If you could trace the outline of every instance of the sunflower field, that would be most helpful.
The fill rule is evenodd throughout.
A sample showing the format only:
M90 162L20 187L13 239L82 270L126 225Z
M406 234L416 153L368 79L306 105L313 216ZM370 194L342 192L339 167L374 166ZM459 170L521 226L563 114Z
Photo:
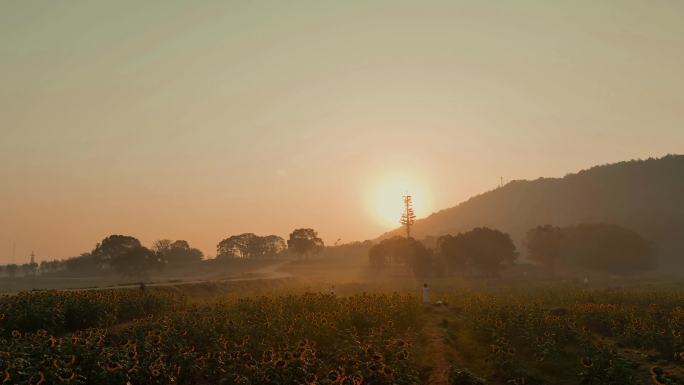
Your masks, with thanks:
M114 316L108 315L105 321L96 321L94 327L62 334L55 333L66 329L61 327L26 331L14 329L0 342L0 383L7 384L316 384L413 384L419 383L413 352L419 330L420 307L414 297L400 295L362 294L341 298L320 294L289 295L248 297L221 302L179 305L162 312L153 311L124 328L114 331L99 327L110 323ZM103 301L116 301L116 294L99 296Z
M343 296L306 292L311 289L276 283L212 283L150 288L144 292L133 289L33 292L0 298L0 384L36 385L61 384L243 384L355 385L368 384L533 385L537 384L572 385L684 384L684 291L674 288L591 290L572 288L477 290L456 289L448 285L434 288L433 295L441 304L422 305L417 293L374 290L355 285Z
M493 383L512 384L659 384L681 384L684 368L684 292L677 290L652 290L620 289L616 290L552 290L529 292L468 292L446 294L452 308L448 316L452 326L447 332L455 349L468 350L470 358L462 361L475 362Z

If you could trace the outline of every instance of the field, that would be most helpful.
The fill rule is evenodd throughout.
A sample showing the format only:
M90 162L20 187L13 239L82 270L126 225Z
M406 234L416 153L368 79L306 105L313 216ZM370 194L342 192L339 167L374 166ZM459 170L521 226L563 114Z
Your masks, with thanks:
M336 295L329 295L325 286L303 286L293 278L258 281L221 282L148 288L145 292L135 289L115 289L84 291L53 291L24 293L0 298L0 384L406 384L684 384L684 291L681 286L668 285L610 289L588 289L571 286L552 286L541 288L467 289L439 283L432 290L432 301L441 300L443 305L423 305L413 290L355 284L338 286Z

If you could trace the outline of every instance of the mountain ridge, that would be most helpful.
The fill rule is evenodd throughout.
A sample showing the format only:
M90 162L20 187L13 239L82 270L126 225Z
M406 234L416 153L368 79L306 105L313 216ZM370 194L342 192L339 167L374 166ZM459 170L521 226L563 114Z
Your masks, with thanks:
M639 159L595 166L557 178L540 178L533 180L514 180L501 187L476 195L455 206L441 210L416 221L411 231L418 238L458 233L482 226L492 227L510 233L520 251L524 253L522 242L525 232L534 226L548 224L563 226L585 223L614 223L634 230L655 241L660 249L660 267L667 268L673 266L684 268L684 155L669 154L660 158ZM380 236L380 239L401 234L403 230L398 228Z

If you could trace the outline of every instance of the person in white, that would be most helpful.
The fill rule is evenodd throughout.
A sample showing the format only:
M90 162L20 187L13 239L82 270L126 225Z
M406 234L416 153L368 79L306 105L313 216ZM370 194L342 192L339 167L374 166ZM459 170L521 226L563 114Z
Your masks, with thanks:
M428 304L430 303L429 296L429 289L427 283L424 283L422 290L422 300L423 304Z

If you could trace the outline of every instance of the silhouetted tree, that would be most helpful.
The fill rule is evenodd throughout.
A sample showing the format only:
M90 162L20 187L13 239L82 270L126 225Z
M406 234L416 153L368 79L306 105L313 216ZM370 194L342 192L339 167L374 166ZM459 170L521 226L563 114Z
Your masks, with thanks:
M562 251L562 259L565 264L611 273L627 275L646 271L656 267L657 250L654 243L635 232L617 225L607 224L580 224L582 225L567 227L562 229L564 239Z
M383 242L376 244L371 247L368 252L369 263L372 268L377 269L381 269L385 267L388 263L387 256L388 258L388 253L385 247L386 246Z
M502 263L513 263L518 255L514 244L509 234L497 230L484 227L480 227L465 233L468 239L468 252L470 256L470 261L473 266L480 271L489 275L496 275L500 269Z
M445 262L451 271L463 271L470 267L474 268L487 275L496 275L503 263L513 263L518 255L510 235L497 230L485 227L481 227L456 235L446 235L439 238L437 242L437 250L440 256Z
M317 252L325 246L321 238L319 238L317 232L310 228L302 228L295 230L291 233L287 242L288 249L302 256L305 256Z
M468 237L462 233L455 236L451 235L445 235L438 238L436 244L436 248L439 255L442 259L447 267L448 273L465 272L468 264L469 253L468 252Z
M420 242L412 238L407 238L399 236L395 236L384 240L370 248L368 255L370 265L375 268L381 268L389 263L408 265L412 270L417 278L421 279L432 275L432 253Z
M524 243L527 249L529 258L532 260L547 266L553 273L563 250L563 234L560 228L552 225L546 225L533 228L527 231Z
M36 274L38 266L38 264L34 262L35 263L31 263L21 264L20 269L25 277L34 277Z
M5 267L5 271L7 272L9 278L13 278L16 277L16 274L19 268L19 266L15 264L9 264Z
M122 255L131 249L141 247L140 241L134 237L122 235L111 235L100 242L91 253L96 262L102 267L107 264L111 264L113 260Z
M70 258L64 261L66 268L69 272L78 273L90 273L95 272L100 270L101 266L98 260L90 253L84 253L79 256Z
M263 236L258 236L252 233L246 233L244 234L232 236L221 241L217 246L217 258L261 258L275 255L285 250L286 246L285 241L280 237L275 235Z
M111 265L114 270L121 275L126 277L145 276L151 268L160 268L161 262L158 257L153 251L142 246L127 248L121 253L117 254L111 261Z
M187 241L183 240L171 241L167 239L163 239L155 242L152 248L159 260L166 264L173 265L180 264L184 264L201 261L203 257L203 253L198 249L190 247Z

